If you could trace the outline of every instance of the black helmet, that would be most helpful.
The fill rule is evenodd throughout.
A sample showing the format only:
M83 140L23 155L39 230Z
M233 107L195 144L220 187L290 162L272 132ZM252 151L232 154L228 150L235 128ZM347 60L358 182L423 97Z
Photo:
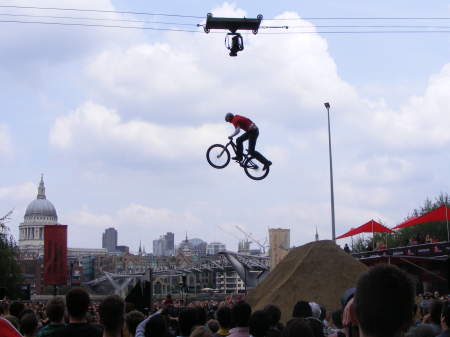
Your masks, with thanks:
M225 121L227 121L227 122L233 118L235 116L231 113L229 112L227 113L226 113L225 117Z

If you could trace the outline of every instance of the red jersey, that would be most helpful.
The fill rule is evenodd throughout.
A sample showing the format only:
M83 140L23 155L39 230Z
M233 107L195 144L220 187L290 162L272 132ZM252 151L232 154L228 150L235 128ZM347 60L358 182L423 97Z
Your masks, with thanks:
M234 116L231 121L235 128L239 128L245 130L245 131L249 131L250 126L254 123L249 119L245 117L238 115L234 115Z

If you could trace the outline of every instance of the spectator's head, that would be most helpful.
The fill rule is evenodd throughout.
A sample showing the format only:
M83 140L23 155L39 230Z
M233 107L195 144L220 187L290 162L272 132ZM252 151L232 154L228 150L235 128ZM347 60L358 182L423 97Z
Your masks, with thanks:
M231 310L232 316L232 320L235 326L238 327L248 327L248 323L251 315L251 308L249 304L247 302L243 301L237 301L239 302L235 303Z
M145 327L145 337L167 337L168 332L166 320L165 320L164 316L159 314L151 318L147 323Z
M79 287L75 287L70 290L66 295L66 304L69 316L70 319L79 320L84 320L89 307L90 302L90 298L88 294L84 289Z
M131 337L135 336L137 325L145 319L145 317L140 311L134 310L126 314L125 318L126 326L127 329Z
M443 303L441 317L441 323L444 330L446 329L450 329L450 301L447 301Z
M9 310L10 315L14 316L18 318L19 318L22 312L25 308L25 306L23 303L18 301L15 301L11 303Z
M112 334L120 332L123 326L124 321L125 309L125 305L124 301L120 297L116 295L106 297L100 304L99 307L99 312L100 322L103 326L105 331Z
M340 309L338 310L333 312L331 316L332 320L332 322L337 329L343 329L342 318L342 313L343 313L342 309Z
M435 331L434 330L430 325L425 324L415 327L411 328L405 335L405 337L435 337L436 335Z
M205 325L207 320L207 313L204 307L198 306L195 307L197 317L195 325Z
M292 314L293 318L303 318L310 317L312 316L312 312L311 307L308 302L304 301L298 301L295 305L293 309L293 313Z
M193 308L182 308L180 311L178 320L179 320L180 335L183 336L189 336L191 333L192 329L196 323L197 319L196 310Z
M212 337L212 334L210 330L203 326L199 326L195 328L190 335L190 337Z
M20 329L20 325L19 320L16 316L10 315L9 314L2 317L5 318L7 320L18 330Z
M25 337L34 336L35 336L36 333L38 328L38 321L36 315L33 313L26 313L21 317L20 322L20 331Z
M207 325L209 329L210 329L212 333L216 333L219 329L219 325L218 321L214 319L211 319L207 321Z
M266 305L263 310L268 314L268 318L270 323L270 326L276 326L279 322L281 318L281 311L278 306L270 304L268 305Z
M132 311L136 310L136 308L134 304L129 302L126 302L125 305L125 312L128 313Z
M412 316L414 301L414 286L411 280L405 272L394 266L390 265L379 265L371 268L361 276L357 284L357 289L355 295L355 309L360 328L364 335L375 337L393 337L398 335L409 327L412 322Z
M270 327L270 320L269 316L266 311L261 310L259 310L252 313L249 320L249 333L254 337L265 337Z
M325 337L322 323L318 318L314 317L310 317L306 319L308 324L313 332L314 337Z
M315 337L311 328L304 318L293 318L287 322L286 326L283 330L281 336L282 337Z
M430 304L430 318L432 323L435 324L440 325L443 302L438 300L432 300L432 302Z
M54 297L47 303L46 310L47 315L51 323L60 323L63 321L65 309L65 304L63 298L59 297Z
M321 311L320 307L317 303L313 302L309 302L310 308L311 306L312 316L314 317L318 319L319 319L321 315Z
M230 329L232 325L231 309L230 308L226 306L222 306L217 310L216 315L217 320L219 324L222 329Z

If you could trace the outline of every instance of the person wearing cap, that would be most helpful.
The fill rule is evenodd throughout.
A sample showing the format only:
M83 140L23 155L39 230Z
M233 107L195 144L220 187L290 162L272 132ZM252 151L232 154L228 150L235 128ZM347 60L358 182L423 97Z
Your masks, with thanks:
M237 152L235 157L231 158L241 163L243 154L243 142L247 139L249 143L248 148L249 155L253 157L264 165L263 170L267 170L272 164L272 162L265 158L262 154L255 150L256 142L259 135L259 130L257 126L249 119L243 116L235 115L231 113L227 113L225 116L225 121L231 123L235 128L234 132L227 138L231 139L239 134L241 129L245 131L245 133L236 139Z

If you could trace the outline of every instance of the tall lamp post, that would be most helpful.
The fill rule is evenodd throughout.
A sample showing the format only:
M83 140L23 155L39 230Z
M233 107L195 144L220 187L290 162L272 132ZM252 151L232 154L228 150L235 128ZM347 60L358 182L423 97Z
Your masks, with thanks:
M328 123L329 153L330 178L330 182L331 202L331 207L332 229L332 238L334 241L336 237L335 232L335 219L334 202L334 198L333 177L332 156L331 146L331 142L330 121L330 116L329 112L330 108L330 104L331 103L327 102L323 104L327 110Z

